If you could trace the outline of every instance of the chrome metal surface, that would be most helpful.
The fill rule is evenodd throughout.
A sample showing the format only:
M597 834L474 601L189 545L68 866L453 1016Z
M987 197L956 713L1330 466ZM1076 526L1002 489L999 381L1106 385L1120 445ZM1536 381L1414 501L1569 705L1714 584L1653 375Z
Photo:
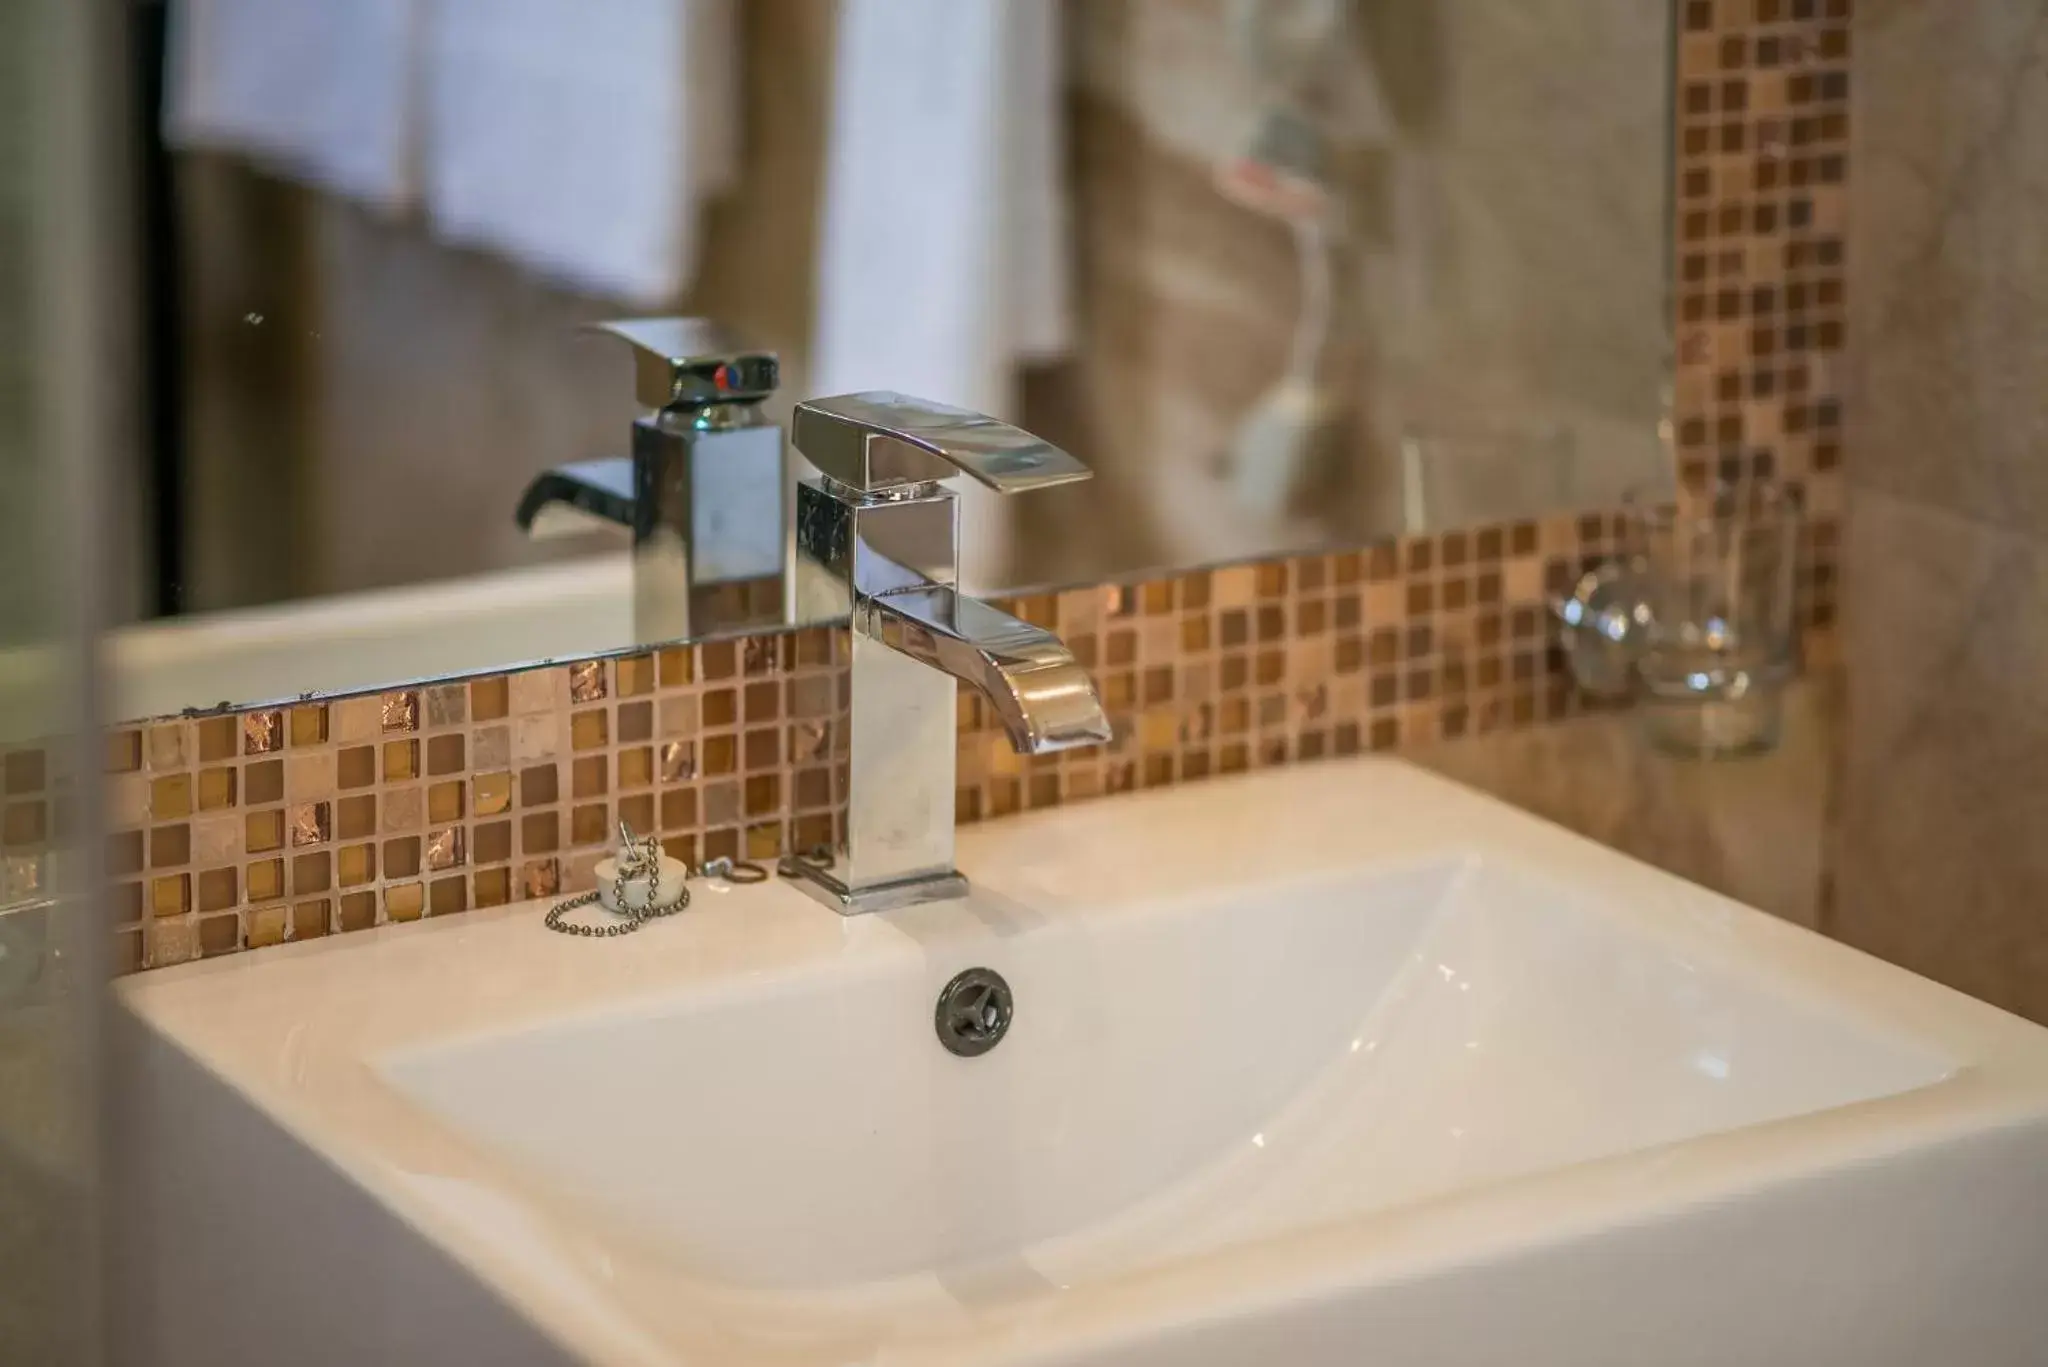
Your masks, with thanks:
M1110 736L1091 678L1056 636L947 587L933 585L901 590L866 601L864 631L896 650L974 686L996 711L1013 745L1021 752L1039 754L1106 742Z
M534 479L515 511L519 525L537 538L565 534L608 522L631 530L634 550L634 635L648 642L786 624L787 598L774 581L785 578L787 501L781 434L758 406L775 388L778 370L775 354L746 347L718 324L695 318L660 318L599 324L594 330L626 340L634 354L637 398L654 411L633 422L630 455L562 464Z
M711 320L686 316L610 321L592 325L589 330L623 339L632 349L635 365L635 397L647 409L692 408L735 402L755 402L770 396L779 384L779 362L776 353L751 347L729 329Z
M970 889L967 879L957 872L918 875L904 879L871 883L856 891L834 874L830 867L805 860L784 860L777 870L810 896L846 916L888 911L965 897Z
M894 487L921 485L962 473L999 492L1016 493L1089 479L1093 473L1070 454L1021 429L979 413L887 391L869 391L798 403L792 423L792 443L822 474L854 490L871 493Z
M963 971L948 982L939 995L934 1014L935 1029L942 1046L957 1056L971 1058L985 1054L1000 1042L1010 1026L1014 1012L1014 995L1007 981L993 969L978 967Z
M843 615L850 621L850 687L842 753L847 765L846 822L829 867L816 860L786 861L783 871L820 900L848 914L962 895L967 886L953 866L956 680L988 698L1020 753L1043 753L1109 740L1110 728L1091 680L1057 637L956 591L957 499L933 477L959 468L1009 492L1088 476L1087 467L1015 428L972 414L899 396L868 394L799 405L793 434L797 449L825 472L798 486L796 611L810 620ZM896 472L878 487L860 487L883 471Z

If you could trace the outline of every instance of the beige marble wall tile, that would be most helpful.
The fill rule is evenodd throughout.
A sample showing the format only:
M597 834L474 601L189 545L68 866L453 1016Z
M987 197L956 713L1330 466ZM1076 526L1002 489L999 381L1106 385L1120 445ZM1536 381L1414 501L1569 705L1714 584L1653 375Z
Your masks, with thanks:
M1835 897L1826 928L1850 943L2004 1007L2048 1022L2048 838L2048 545L1936 508L1852 486L1845 552L1843 638L1848 666L1847 728L1833 856Z
M2048 537L2048 407L2039 396L2048 361L2048 257L2040 246L2048 209L2048 6L2037 0L1859 0L1856 11L1855 194L1850 409L1854 480L2005 527Z
M2048 201L2048 5L2036 0L1858 0L1846 418L1850 437L1843 572L1843 655L1849 679L1829 929L1848 941L2007 1008L2048 1021L2048 926L2039 913L2048 883L2048 697L2048 462L2042 459L2048 419L2039 379L2048 369L2048 260L2038 246Z
M1788 695L1784 741L1769 755L1730 760L1685 759L1658 752L1646 742L1628 712L1596 714L1541 727L1406 749L1404 757L1647 862L1811 929L1820 923L1831 745L1841 681L1823 674L1796 685Z

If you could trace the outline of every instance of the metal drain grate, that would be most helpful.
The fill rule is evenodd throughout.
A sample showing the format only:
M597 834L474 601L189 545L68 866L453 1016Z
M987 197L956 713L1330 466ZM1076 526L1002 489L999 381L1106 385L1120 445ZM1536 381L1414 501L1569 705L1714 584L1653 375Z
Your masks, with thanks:
M948 982L937 998L934 1021L939 1040L948 1051L960 1057L976 1057L989 1051L1002 1039L1010 1025L1013 1012L1013 995L1007 982L994 970L979 967L965 970Z

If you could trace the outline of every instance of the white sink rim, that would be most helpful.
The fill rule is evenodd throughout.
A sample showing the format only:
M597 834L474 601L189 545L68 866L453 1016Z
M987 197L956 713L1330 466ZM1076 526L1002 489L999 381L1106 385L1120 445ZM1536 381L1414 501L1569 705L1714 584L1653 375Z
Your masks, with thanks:
M1696 1139L1656 1152L1655 1199L1645 1198L1644 1153L1618 1155L1330 1228L1304 1230L1131 1275L1040 1309L1029 1333L1034 1346L1112 1336L1175 1306L1255 1303L1315 1286L1410 1275L1625 1223L1849 1163L2048 1114L2048 1032L1623 858L1397 761L1367 760L1305 767L1060 810L962 831L961 861L978 883L977 911L924 922L934 935L985 936L1010 917L1093 915L1244 872L1247 847L1274 863L1333 868L1481 847L1554 876L1597 880L1643 928L1956 1060L1954 1076L1918 1091ZM392 1051L579 1011L610 1012L629 995L901 948L906 932L883 917L840 922L791 890L772 885L708 895L686 924L653 928L629 942L599 946L538 934L536 906L508 908L148 973L121 985L128 1006L421 1231L449 1249L562 1341L605 1361L680 1361L686 1340L637 1322L552 1250L521 1249L459 1220L411 1175L451 1172L548 1224L564 1218L512 1170L394 1097L367 1063ZM744 1320L759 1304L721 1290L700 1303ZM1188 822L1215 824L1216 840L1188 840Z

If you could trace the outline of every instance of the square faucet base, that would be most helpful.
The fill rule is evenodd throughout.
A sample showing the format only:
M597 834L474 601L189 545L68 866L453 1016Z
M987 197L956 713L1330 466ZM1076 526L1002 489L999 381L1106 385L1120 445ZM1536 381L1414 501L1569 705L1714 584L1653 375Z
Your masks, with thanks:
M778 871L805 893L843 915L850 916L966 897L969 890L968 880L956 870L872 885L856 890L834 877L830 871L802 858L788 857L782 861Z

